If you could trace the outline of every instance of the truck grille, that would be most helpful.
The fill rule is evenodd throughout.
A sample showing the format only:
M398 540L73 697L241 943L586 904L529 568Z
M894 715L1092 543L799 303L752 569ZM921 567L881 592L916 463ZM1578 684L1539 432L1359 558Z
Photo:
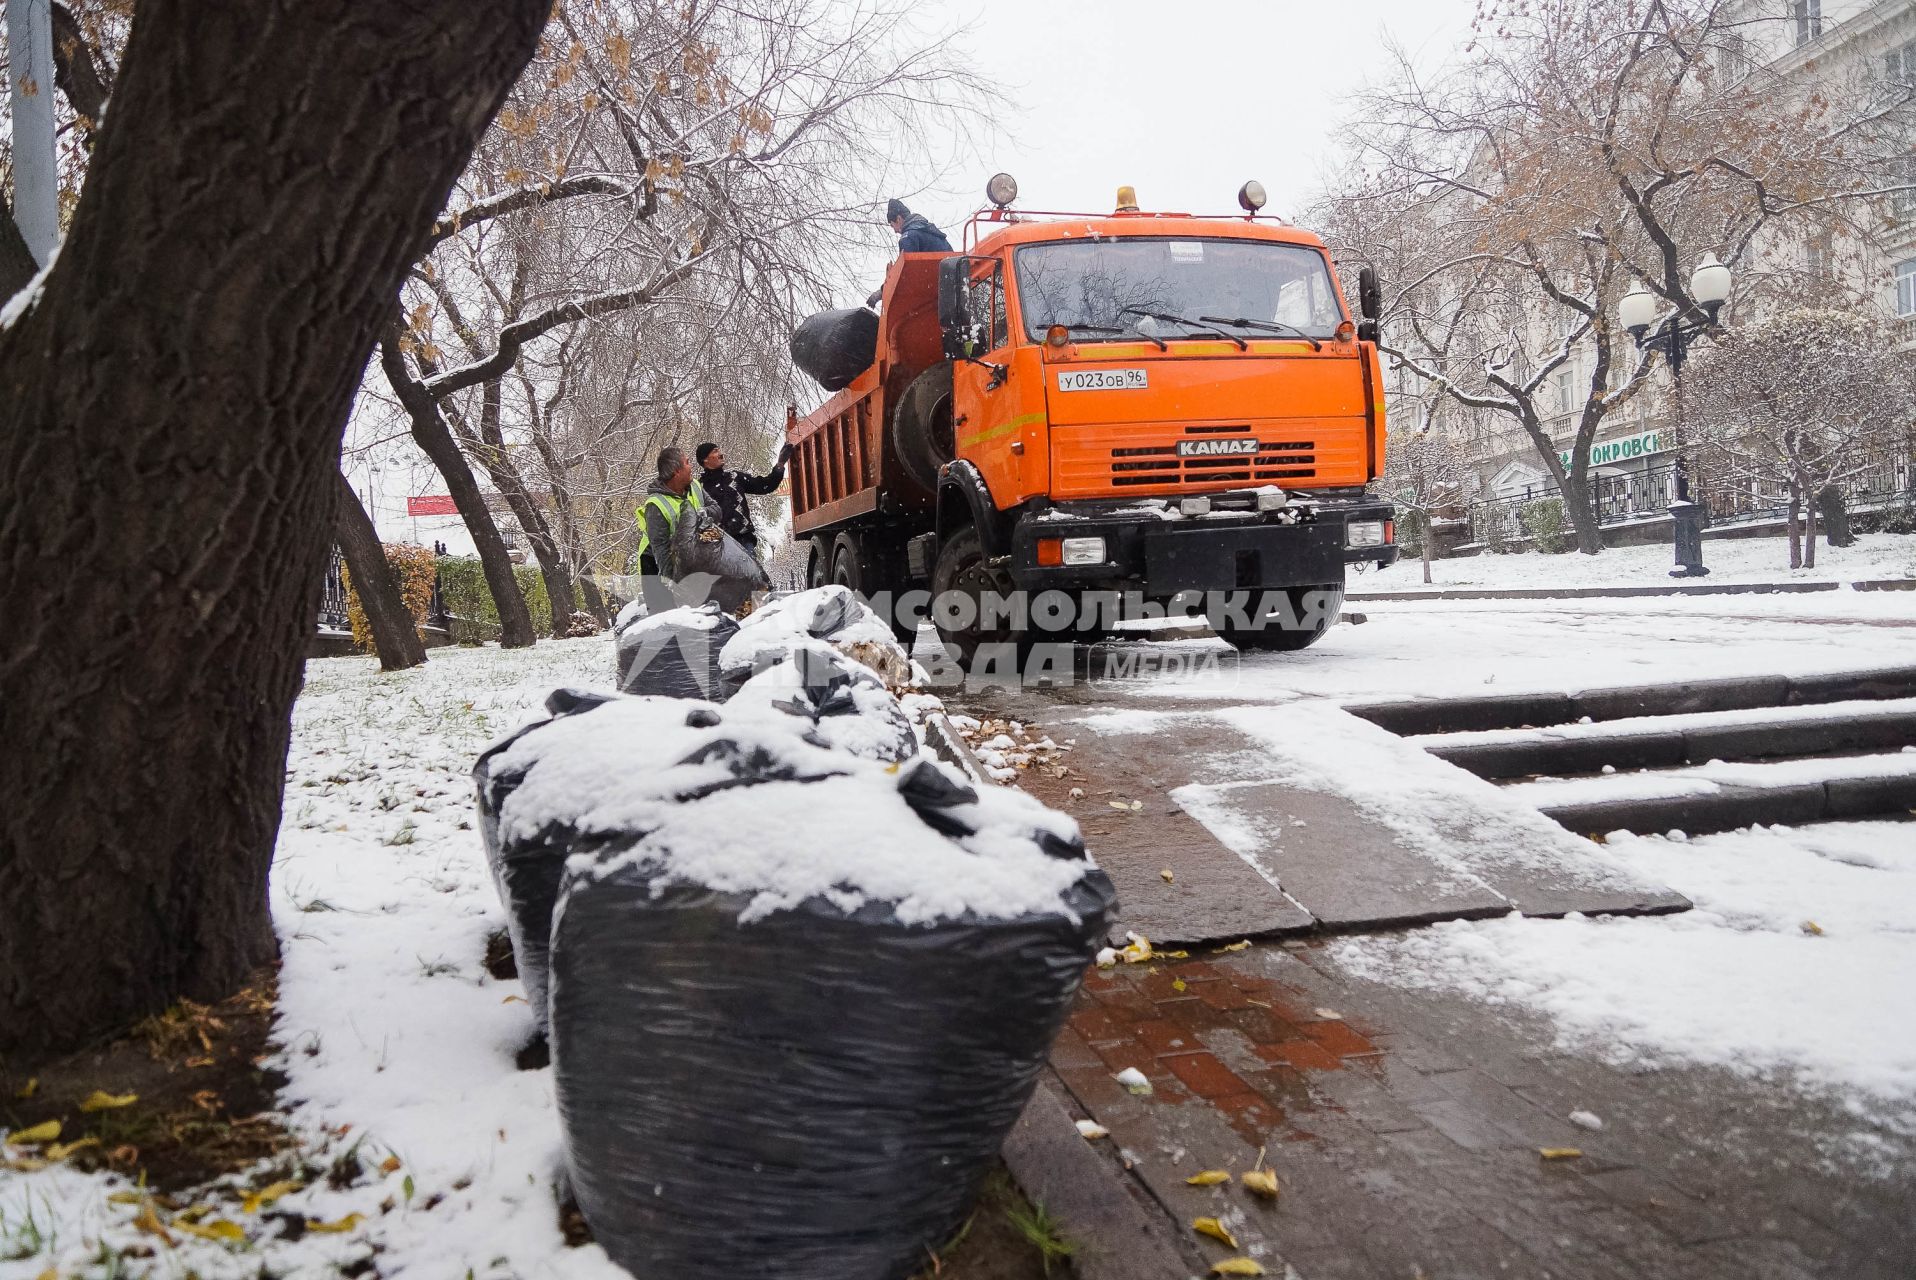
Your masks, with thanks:
M1315 474L1315 444L1310 441L1260 441L1256 455L1177 457L1175 444L1110 448L1111 484L1117 487L1193 483L1254 482L1309 478ZM1249 435L1249 427L1186 427L1188 435Z

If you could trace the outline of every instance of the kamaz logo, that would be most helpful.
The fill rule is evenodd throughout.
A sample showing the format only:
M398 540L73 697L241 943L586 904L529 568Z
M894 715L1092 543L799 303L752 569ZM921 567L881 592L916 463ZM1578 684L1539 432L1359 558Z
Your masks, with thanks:
M1261 446L1256 438L1181 439L1176 446L1176 454L1180 457L1239 456L1256 454Z

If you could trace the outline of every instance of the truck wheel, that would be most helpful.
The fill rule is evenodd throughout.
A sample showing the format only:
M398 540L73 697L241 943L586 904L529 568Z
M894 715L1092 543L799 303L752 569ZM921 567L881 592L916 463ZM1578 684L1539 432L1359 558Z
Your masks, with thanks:
M858 541L851 533L840 533L832 545L830 556L830 571L827 582L847 587L860 596L866 594L867 584Z
M1288 616L1307 625L1284 627L1276 616L1262 620L1263 625L1249 629L1227 628L1220 635L1241 650L1278 651L1297 651L1306 648L1321 638L1336 621L1341 611L1345 589L1343 584L1328 584L1321 586L1284 589L1289 603Z
M936 493L940 468L955 457L952 418L953 364L942 362L922 372L904 391L893 414L892 433L895 450L907 475L928 493Z
M996 618L991 628L982 626L982 608L987 592L1009 597L1016 588L1008 573L987 563L976 529L965 527L940 547L932 575L932 619L945 650L968 671L977 660L1007 643L1013 645L1021 670L1037 638ZM954 618L949 610L939 610L939 602L961 596L971 599L966 617ZM963 620L964 626L952 625Z
M825 537L811 538L811 549L808 559L806 582L807 588L817 588L833 582L831 562L832 549L831 544Z

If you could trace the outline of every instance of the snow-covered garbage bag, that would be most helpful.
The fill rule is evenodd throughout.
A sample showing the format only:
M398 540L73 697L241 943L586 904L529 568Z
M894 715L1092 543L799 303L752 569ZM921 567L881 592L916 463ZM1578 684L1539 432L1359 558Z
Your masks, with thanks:
M642 618L630 624L618 634L616 648L620 690L629 693L724 701L744 681L741 676L721 670L721 653L738 632L739 624L712 602L698 608L684 606Z
M799 641L786 661L769 667L748 679L727 703L729 709L742 714L753 708L799 718L809 741L874 760L897 763L918 756L920 743L904 708L877 674L824 642L809 637Z
M613 628L615 635L621 634L631 626L646 617L647 611L644 601L642 597L632 599L621 608L614 621Z
M598 1242L633 1275L681 1280L757 1275L792 1280L903 1280L957 1228L1029 1094L1114 909L1111 883L1085 855L1076 824L1017 791L975 792L930 760L892 767L808 742L802 719L652 698L610 697L597 705L575 704L511 741L494 761L516 783L501 796L495 834L508 855L523 844L571 851L552 927L549 1015L555 1077L570 1184Z
M713 600L729 613L737 611L757 591L769 588L770 579L751 551L724 530L714 508L699 508L685 512L672 532L672 543L679 575L673 585L682 603L696 606Z
M876 672L889 688L898 689L911 684L911 663L885 620L843 585L827 585L781 597L766 603L742 621L738 638L728 643L720 663L729 673L755 673L776 664L808 638L824 641Z

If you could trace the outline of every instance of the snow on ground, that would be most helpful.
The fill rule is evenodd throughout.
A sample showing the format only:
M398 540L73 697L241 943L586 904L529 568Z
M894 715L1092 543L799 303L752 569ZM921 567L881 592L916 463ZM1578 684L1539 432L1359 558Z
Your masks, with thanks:
M518 983L493 981L482 965L486 940L504 919L474 828L470 771L478 751L505 732L539 716L545 695L560 684L610 686L615 658L609 637L541 643L532 651L435 650L424 668L384 676L364 657L313 661L295 713L284 816L273 872L273 910L283 949L277 1040L290 1122L323 1160L357 1143L370 1175L347 1190L307 1187L274 1206L350 1229L270 1242L257 1217L226 1208L251 1239L233 1244L183 1237L147 1262L113 1261L120 1249L154 1247L132 1224L138 1208L106 1199L125 1183L57 1168L30 1174L0 1172L0 1280L94 1276L319 1277L380 1250L378 1267L387 1276L624 1278L598 1247L564 1248L553 1185L560 1162L558 1124L547 1071L518 1071L514 1058L534 1029Z
M1667 586L1674 557L1670 543L1612 548L1598 555L1522 553L1503 555L1485 554L1432 561L1430 591L1451 587L1528 587ZM1786 536L1704 540L1702 561L1711 571L1704 581L1710 583L1874 580L1916 577L1916 535L1862 534L1851 548L1833 548L1823 542L1819 533L1815 569L1790 570ZM1351 575L1350 592L1424 590L1421 559L1409 557L1388 568Z
M1833 823L1795 829L1759 828L1685 840L1612 834L1609 851L1645 875L1693 898L1695 911L1653 918L1504 919L1446 924L1403 934L1343 939L1329 948L1334 961L1352 976L1414 988L1455 990L1482 1001L1548 1016L1560 1048L1622 1064L1713 1065L1830 1094L1865 1121L1906 1137L1916 1133L1916 919L1916 823Z

